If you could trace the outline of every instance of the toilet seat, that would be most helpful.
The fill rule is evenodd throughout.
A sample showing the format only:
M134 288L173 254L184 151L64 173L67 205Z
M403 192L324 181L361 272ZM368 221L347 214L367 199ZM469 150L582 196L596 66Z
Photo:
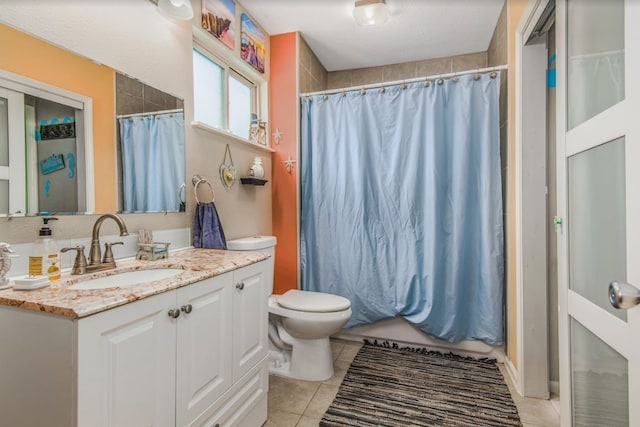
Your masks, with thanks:
M281 307L292 310L307 312L318 313L338 312L350 308L350 301L346 298L336 295L318 292L295 290L290 290L277 297L277 302Z
M269 297L268 309L269 313L285 318L300 320L304 320L320 322L327 321L333 321L347 318L350 318L352 312L351 311L350 307L339 311L323 312L313 312L303 311L286 308L279 304L278 302L280 295L273 295Z

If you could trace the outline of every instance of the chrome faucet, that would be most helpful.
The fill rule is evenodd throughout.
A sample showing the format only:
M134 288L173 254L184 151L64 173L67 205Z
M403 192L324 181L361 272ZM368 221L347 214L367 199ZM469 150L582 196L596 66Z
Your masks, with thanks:
M93 231L91 234L91 248L89 251L89 268L90 270L92 265L113 264L111 268L116 266L113 256L109 257L112 259L107 259L107 255L111 253L111 245L108 245L105 251L105 260L100 259L102 255L100 251L100 228L105 219L110 218L115 221L120 229L120 236L128 236L129 234L123 220L118 215L112 214L105 214L100 216L93 225Z
M119 227L120 232L120 236L126 236L129 234L122 218L117 215L108 213L100 216L96 221L93 227L91 245L88 264L84 252L84 246L80 245L73 247L63 248L60 252L66 252L74 249L77 253L71 273L73 275L79 275L87 273L115 268L116 264L112 251L112 245L125 244L122 242L109 242L105 243L105 253L101 260L101 252L99 236L102 223L109 218L113 219Z

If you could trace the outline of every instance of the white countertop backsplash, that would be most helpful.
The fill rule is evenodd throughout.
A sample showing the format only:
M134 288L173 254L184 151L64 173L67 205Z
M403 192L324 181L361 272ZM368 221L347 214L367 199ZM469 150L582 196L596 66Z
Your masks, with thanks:
M129 235L122 237L118 235L101 235L100 240L102 253L104 253L104 246L105 242L116 242L121 241L125 244L116 246L112 248L115 260L135 257L137 251L138 235L137 231L131 230ZM190 228L181 228L179 229L173 229L153 231L154 242L170 242L169 250L173 251L190 247L191 245L191 232ZM11 278L28 274L29 257L32 252L33 243L14 244L7 242L18 256L12 258L12 265L7 277ZM80 245L85 245L85 257L89 255L91 240L90 235L85 238L77 239L58 239L54 234L53 238L56 240L59 250L65 247L74 247ZM63 271L72 267L76 256L76 251L70 251L65 253L61 253L61 259ZM37 235L37 229L34 233L34 243Z

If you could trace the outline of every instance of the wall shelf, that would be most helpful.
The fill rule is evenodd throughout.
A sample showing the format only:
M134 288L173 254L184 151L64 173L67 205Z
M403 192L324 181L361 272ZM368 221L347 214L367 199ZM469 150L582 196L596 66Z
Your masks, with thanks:
M245 185L264 186L268 181L269 180L255 178L251 177L241 177L240 179L242 184Z
M275 152L275 150L267 146L255 143L245 138L240 137L220 128L213 127L198 121L192 121L191 124L192 126L205 131L218 135L230 138L234 142L236 142L253 147L257 149L269 152Z

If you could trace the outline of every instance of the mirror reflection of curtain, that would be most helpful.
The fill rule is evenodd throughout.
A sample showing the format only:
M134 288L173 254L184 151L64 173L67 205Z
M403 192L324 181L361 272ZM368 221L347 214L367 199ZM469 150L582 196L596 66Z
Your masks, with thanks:
M503 228L499 114L499 75L494 79L486 73L476 80L472 74L426 87L423 82L386 88L384 92L376 89L302 98L301 124L301 261L303 289L337 294L349 298L353 312L348 328L400 315L429 335L450 341L475 339L496 345L503 344Z
M179 211L178 189L183 183L185 173L184 144L184 124L183 113L172 113L124 118L119 118L122 155L124 212L148 212Z

